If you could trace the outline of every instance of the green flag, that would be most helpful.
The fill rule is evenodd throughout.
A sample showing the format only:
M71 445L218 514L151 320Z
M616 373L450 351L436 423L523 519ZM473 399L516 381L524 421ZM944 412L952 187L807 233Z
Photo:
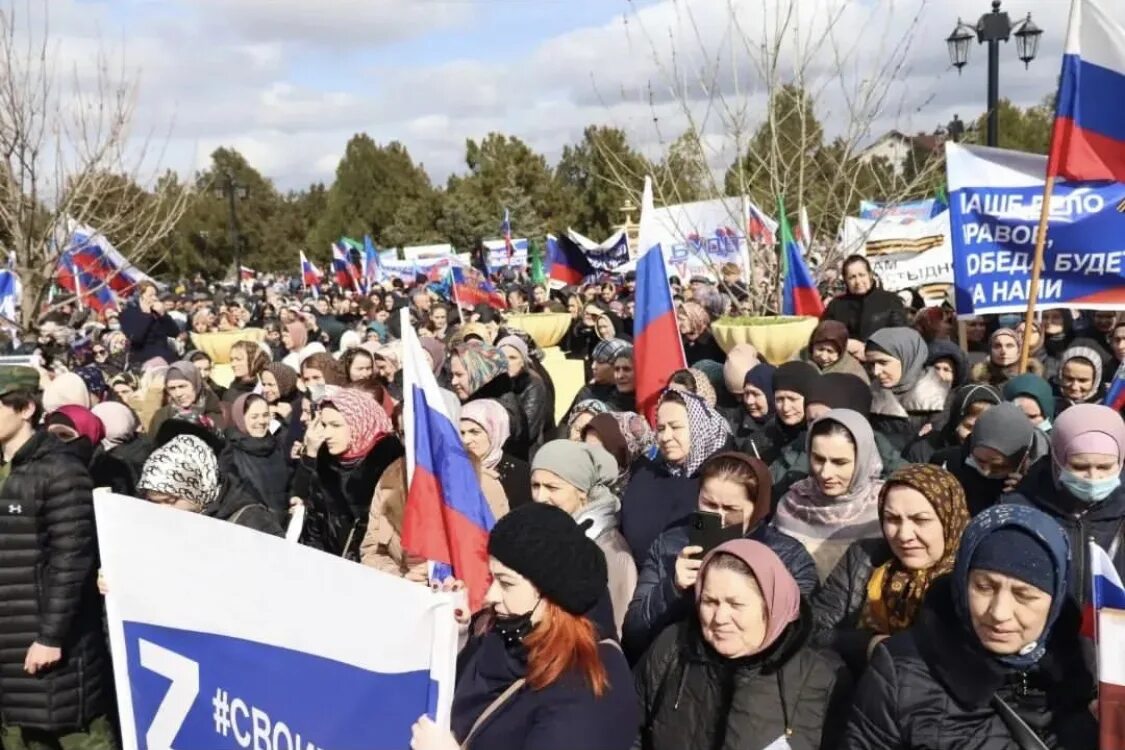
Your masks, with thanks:
M534 240L528 239L528 249L530 261L530 275L532 283L538 285L547 283L542 254Z

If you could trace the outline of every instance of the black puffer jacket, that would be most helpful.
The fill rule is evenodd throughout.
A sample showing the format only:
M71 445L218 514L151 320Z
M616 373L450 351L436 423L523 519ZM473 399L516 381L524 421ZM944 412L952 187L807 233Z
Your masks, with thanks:
M100 598L96 589L97 547L90 475L76 445L63 443L47 432L38 432L13 456L9 475L0 489L0 538L4 539L0 556L0 711L5 725L37 728L54 732L84 729L92 719L106 713L111 702L110 666L102 630ZM27 675L23 667L27 649L35 642L62 649L60 663L36 676Z
M854 295L847 293L838 296L831 301L821 319L842 322L848 329L849 338L866 341L874 332L887 327L900 327L909 325L902 301L895 293L873 288L865 295Z
M841 750L963 750L1020 750L991 701L998 694L1052 750L1088 750L1097 747L1097 724L1087 707L1094 696L1094 681L1080 654L1078 630L1080 617L1077 609L1068 603L1053 630L1047 653L1033 671L1018 672L1004 668L1000 662L988 656L954 614L949 576L934 581L915 626L876 647L869 667L859 685Z
M302 540L307 545L334 555L358 561L360 544L365 536L370 508L376 485L386 468L405 453L403 445L395 435L387 435L381 439L367 455L353 466L343 466L322 444L316 459L314 472L309 477L306 518Z
M230 522L275 536L284 536L284 529L276 516L263 502L255 490L236 475L225 475L222 481L217 499L204 508L202 515Z
M290 469L283 447L284 433L277 435L267 435L257 438L244 434L233 428L226 431L227 443L219 458L219 468L222 475L234 474L253 487L266 506L274 513L280 523L286 523L288 516L288 510Z
M833 649L842 657L857 678L863 673L867 662L866 649L876 632L858 627L859 619L867 599L867 586L873 570L890 559L891 551L883 539L855 541L848 549L811 601L815 629L812 644Z
M793 750L814 750L834 747L846 713L851 681L847 671L836 655L806 646L811 629L811 614L803 603L799 620L786 629L775 644L760 655L732 660L721 657L703 639L695 616L666 629L654 643L635 673L643 713L640 747L644 750L760 750L783 738Z

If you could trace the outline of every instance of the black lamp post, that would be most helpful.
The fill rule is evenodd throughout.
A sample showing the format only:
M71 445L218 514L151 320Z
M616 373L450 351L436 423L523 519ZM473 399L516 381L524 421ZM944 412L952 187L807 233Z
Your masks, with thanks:
M236 210L236 202L246 198L248 194L247 188L236 181L233 171L225 170L222 176L222 182L217 188L228 201L228 224L229 240L234 252L234 276L237 285L241 283L241 238Z
M988 121L987 146L998 146L998 127L999 43L1008 41L1011 36L1015 35L1018 59L1024 62L1026 69L1036 55L1042 30L1034 24L1029 13L1025 19L1013 24L1008 14L1000 10L1001 0L992 0L992 11L981 16L975 28L964 23L959 19L954 30L946 40L952 65L960 72L967 63L972 39L976 36L978 43L988 43Z

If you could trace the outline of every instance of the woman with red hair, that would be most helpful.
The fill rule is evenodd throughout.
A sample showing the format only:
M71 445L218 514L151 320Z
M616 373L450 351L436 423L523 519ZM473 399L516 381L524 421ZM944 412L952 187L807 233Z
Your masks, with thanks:
M608 593L605 555L564 510L541 502L519 507L496 522L488 544L492 582L485 596L486 609L474 619L470 640L460 655L451 719L452 732L439 728L425 715L414 726L411 750L574 750L578 748L628 750L636 739L639 716L637 697L629 667L616 641Z

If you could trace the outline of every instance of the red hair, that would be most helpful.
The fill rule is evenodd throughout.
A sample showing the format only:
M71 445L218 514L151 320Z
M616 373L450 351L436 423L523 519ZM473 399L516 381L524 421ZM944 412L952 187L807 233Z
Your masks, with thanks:
M524 640L528 653L528 665L527 682L534 689L539 690L552 684L568 671L574 668L585 677L595 696L602 697L608 686L608 678L598 651L598 637L594 626L587 618L574 615L562 609L545 598L542 603L546 607L543 619Z

